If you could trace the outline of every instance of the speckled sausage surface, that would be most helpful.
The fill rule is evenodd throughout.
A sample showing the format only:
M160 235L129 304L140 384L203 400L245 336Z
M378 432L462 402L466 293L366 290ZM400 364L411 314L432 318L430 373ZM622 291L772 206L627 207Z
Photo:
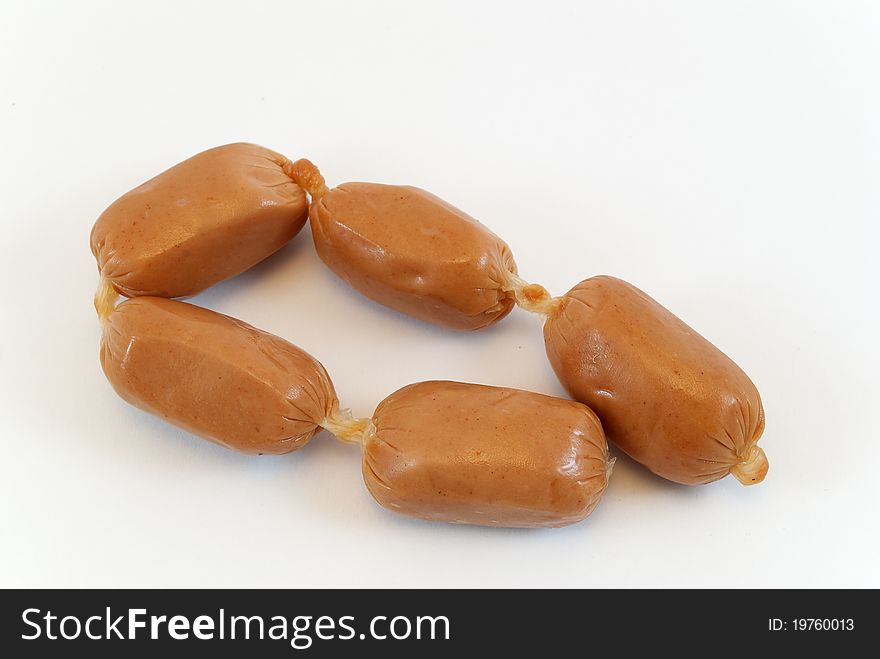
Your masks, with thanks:
M426 191L414 187L365 183L345 183L326 192L313 202L309 213L314 243L320 257L329 268L362 294L388 307L428 322L459 330L476 330L492 324L508 314L514 303L514 295L505 289L508 272L516 273L516 266L508 245L475 219Z
M109 206L97 220L91 232L90 243L102 277L111 281L118 292L129 297L144 295L180 297L193 295L221 281L241 273L278 250L299 232L307 219L308 205L304 191L285 174L283 168L290 161L275 152L253 144L237 143L211 149L185 160L123 195Z
M577 402L514 389L444 381L432 381L410 385L390 395L378 406L373 417L374 431L364 441L363 472L368 489L381 505L400 513L430 520L505 527L558 527L578 522L591 513L605 491L610 470L607 447L600 422L589 408Z
M126 401L188 431L232 449L248 453L284 454L304 446L318 429L318 425L337 401L333 385L322 364L296 346L233 318L183 302L153 297L137 297L121 303L104 318L100 355L102 368L116 392Z
M564 296L545 322L544 335L548 357L557 375L572 397L590 406L598 415L609 438L635 459L666 479L685 484L709 483L732 472L744 485L762 481L769 466L762 450L756 444L764 429L764 413L760 395L749 377L724 353L639 289L614 277L598 276L582 281Z

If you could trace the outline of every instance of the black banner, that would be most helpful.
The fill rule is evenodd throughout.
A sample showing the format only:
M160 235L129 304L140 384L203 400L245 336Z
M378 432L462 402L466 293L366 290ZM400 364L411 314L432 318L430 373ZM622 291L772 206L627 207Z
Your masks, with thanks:
M491 649L492 654L509 651L514 656L558 650L588 654L599 650L631 653L649 650L685 656L710 656L716 652L749 654L807 649L813 652L837 652L864 647L865 640L877 635L877 591L631 590L507 590L485 591L435 590L217 590L187 591L147 590L25 590L0 592L0 648L5 656L64 656L80 651L91 657L191 657L195 651L231 656L308 657L336 656L375 651L385 656L448 656L453 652Z

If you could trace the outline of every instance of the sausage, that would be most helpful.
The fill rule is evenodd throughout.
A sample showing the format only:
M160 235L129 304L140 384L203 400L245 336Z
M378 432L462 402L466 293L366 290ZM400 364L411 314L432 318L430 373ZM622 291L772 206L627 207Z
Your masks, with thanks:
M764 412L760 396L754 384L730 358L646 294L626 282L607 276L598 276L581 282L560 299L544 325L544 337L548 357L559 379L573 398L590 406L598 414L608 438L656 474L681 484L701 484L717 480L731 473L745 485L762 481L769 467L763 450L756 443L764 430Z
M478 221L428 192L415 187L366 183L345 183L328 191L320 178L321 190L310 189L314 198L309 213L314 244L321 259L332 271L363 295L390 308L428 322L459 330L476 330L490 325L507 315L513 307L514 295L506 286L509 273L516 273L516 265L508 245Z
M390 395L377 408L372 419L374 429L363 439L363 475L369 491L381 505L399 513L430 520L504 527L559 527L580 521L592 512L605 490L611 465L601 424L590 408L577 402L514 389L443 381L432 381L410 385Z
M155 297L138 297L125 301L104 316L100 355L103 371L117 393L131 404L202 437L232 449L248 453L282 454L302 448L317 431L319 423L338 402L333 385L322 364L296 346L233 318L183 302Z
M281 248L301 230L307 218L308 203L304 191L283 172L290 162L281 155L257 145L239 143L214 148L191 157L125 194L110 205L100 216L92 229L90 243L102 277L111 281L118 292L129 297L144 295L178 297L194 295L214 284L243 272Z

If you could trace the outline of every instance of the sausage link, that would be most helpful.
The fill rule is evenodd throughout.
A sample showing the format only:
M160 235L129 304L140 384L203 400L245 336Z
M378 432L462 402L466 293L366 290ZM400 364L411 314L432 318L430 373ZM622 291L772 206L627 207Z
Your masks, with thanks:
M238 143L210 149L176 165L120 197L103 212L92 229L90 243L102 277L111 281L118 292L129 297L144 295L179 297L194 295L214 284L243 272L281 248L301 230L307 218L308 204L305 192L284 173L284 166L290 162L281 155L257 145Z
M301 448L315 434L322 419L338 404L333 385L323 366L300 348L236 319L186 303L157 297L136 297L103 314L100 359L104 373L117 393L131 404L202 437L232 449L247 453L282 454Z
M366 183L345 183L328 191L316 167L306 160L295 162L290 175L312 194L313 200L309 213L314 243L319 256L332 271L363 295L390 308L425 321L460 330L477 330L492 324L507 315L514 305L515 297L507 285L510 274L516 274L516 265L508 245L478 221L428 192L415 187Z
M731 473L746 486L762 481L769 467L763 451L756 444L764 429L764 413L760 395L749 377L721 351L642 291L617 278L598 276L583 281L566 294L549 315L544 327L546 352L557 375L572 397L595 409L608 437L629 455L663 478L685 484L701 484L717 480Z
M369 491L382 506L400 513L429 520L503 527L558 527L578 522L590 514L605 492L611 465L605 439L599 419L588 407L577 402L514 389L441 381L412 384L390 395L377 408L363 440L363 475Z

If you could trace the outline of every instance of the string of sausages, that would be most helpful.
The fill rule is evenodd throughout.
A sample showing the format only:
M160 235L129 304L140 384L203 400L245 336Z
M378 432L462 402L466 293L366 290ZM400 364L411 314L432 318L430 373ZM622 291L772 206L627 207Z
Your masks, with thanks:
M231 144L196 154L120 197L97 219L90 237L101 280L94 302L102 325L101 362L105 375L121 398L190 432L236 450L253 453L286 453L302 447L322 428L362 448L362 472L369 491L380 504L395 512L437 521L515 527L563 526L586 518L604 495L612 467L606 437L641 464L667 480L690 485L709 483L731 474L745 486L762 481L769 465L757 442L764 430L764 410L756 386L731 359L640 289L610 276L592 276L558 297L519 276L510 247L477 220L424 190L407 186L349 182L329 189L321 172L308 159L293 160L254 144ZM258 263L292 239L308 219L319 258L361 294L402 313L455 330L479 330L503 319L515 305L542 317L547 358L573 400L503 387L443 381L411 384L385 398L370 418L357 418L340 406L333 383L321 363L293 344L228 316L173 299L193 295Z

